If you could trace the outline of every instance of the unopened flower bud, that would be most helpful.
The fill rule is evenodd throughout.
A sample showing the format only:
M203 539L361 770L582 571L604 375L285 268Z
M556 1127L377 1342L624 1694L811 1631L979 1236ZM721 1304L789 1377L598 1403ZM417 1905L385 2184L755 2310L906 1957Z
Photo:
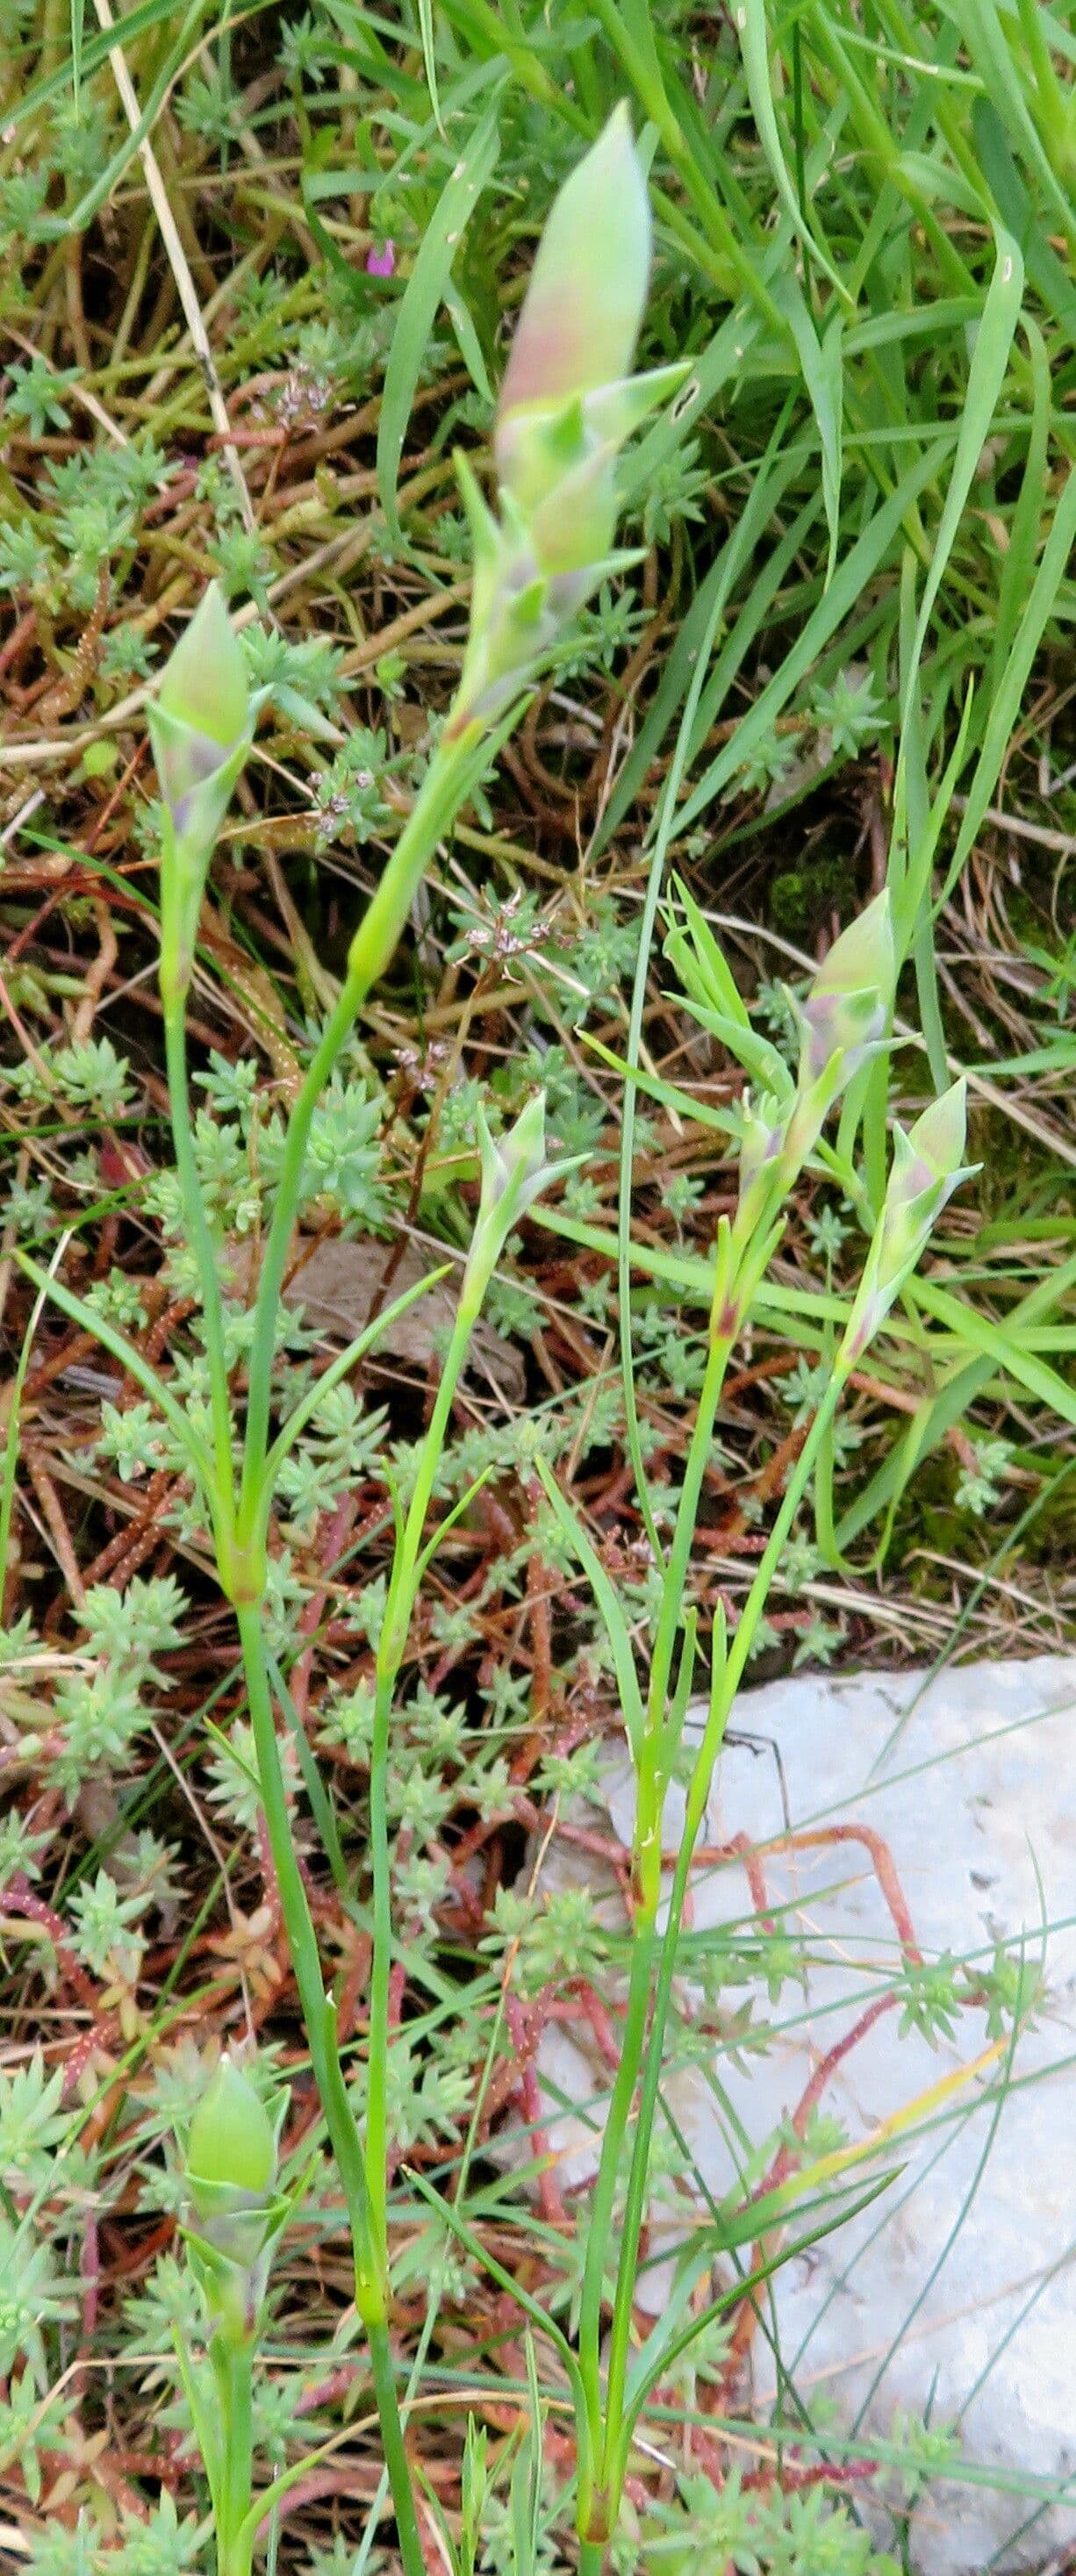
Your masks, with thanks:
M149 718L159 779L178 837L188 836L198 824L213 821L204 838L213 841L235 779L231 775L222 798L211 786L230 765L238 747L249 748L251 701L245 662L218 585L212 581L167 664Z
M194 2113L189 2131L186 2170L192 2203L200 2216L210 2218L220 2205L219 2196L222 2188L264 2201L274 2189L277 2155L274 2131L256 2090L231 2057L224 2055Z
M893 1161L882 1211L847 1330L846 1347L856 1355L870 1342L920 1257L940 1213L956 1189L977 1167L962 1162L966 1139L966 1083L962 1078L932 1103L908 1132L895 1128Z
M190 2216L186 2230L189 2255L215 2332L226 2341L245 2344L254 2334L265 2293L272 2250L288 2207L276 2197L277 2148L273 2127L254 2087L231 2058L224 2055L194 2112L188 2139L186 2178Z
M916 1252L923 1246L940 1211L967 1171L962 1162L966 1139L966 1081L962 1078L932 1102L907 1134L898 1127L895 1133L893 1161L882 1218L892 1266L900 1264L915 1244Z
M481 1110L479 1114L479 1143L483 1185L479 1222L513 1192L517 1203L525 1205L541 1185L541 1177L545 1169L545 1096L540 1092L534 1096L512 1126L499 1139L492 1136Z
M562 185L547 218L512 343L498 406L498 466L501 470L500 438L512 413L541 404L552 406L629 374L646 299L651 255L651 221L645 180L632 135L628 106L623 101L613 112L597 140Z
M651 226L645 179L631 133L628 109L622 104L558 193L543 232L510 352L496 413L495 450L502 508L500 522L488 511L465 466L459 470L476 556L471 637L449 736L492 721L602 580L626 560L612 552L617 518L616 460L619 447L649 412L683 381L687 365L671 366L633 380L629 373L645 302L651 251Z
M579 1157L549 1163L546 1158L544 1093L537 1093L504 1136L493 1138L481 1109L477 1113L481 1184L480 1201L464 1283L464 1299L479 1302L512 1228L549 1183L576 1168Z
M164 671L157 697L148 712L148 723L167 819L162 859L161 977L166 999L181 995L189 984L200 906L209 860L235 786L250 748L256 715L265 692L250 691L244 658L217 583L211 583Z
M772 1094L764 1093L756 1099L748 1095L745 1107L739 1162L739 1191L735 1225L738 1239L746 1239L769 1208L784 1179L783 1164L789 1121L789 1102L780 1103Z
M875 898L835 941L814 980L802 1009L803 1043L800 1076L801 1089L818 1080L839 1051L842 1058L842 1080L846 1083L885 1034L896 978L896 956L891 921L888 888Z

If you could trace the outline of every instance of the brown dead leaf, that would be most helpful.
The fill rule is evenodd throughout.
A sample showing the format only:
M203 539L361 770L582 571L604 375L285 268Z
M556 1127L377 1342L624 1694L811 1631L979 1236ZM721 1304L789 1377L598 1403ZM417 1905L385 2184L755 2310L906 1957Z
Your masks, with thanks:
M433 1249L406 1241L401 1249L378 1239L300 1236L295 1241L283 1298L329 1340L346 1343L361 1334L375 1310L381 1311L439 1266ZM457 1298L457 1277L449 1275L382 1331L370 1357L373 1366L387 1357L424 1371L434 1354L434 1337L453 1321ZM491 1327L481 1322L471 1342L470 1376L493 1384L510 1405L522 1404L525 1396L525 1371L521 1354ZM225 1248L229 1282L250 1297L255 1283L256 1246L250 1241L231 1239Z

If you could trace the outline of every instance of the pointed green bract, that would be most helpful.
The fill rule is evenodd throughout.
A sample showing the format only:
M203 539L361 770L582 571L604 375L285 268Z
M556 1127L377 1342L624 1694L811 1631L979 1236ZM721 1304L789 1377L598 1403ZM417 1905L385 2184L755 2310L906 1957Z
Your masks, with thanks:
M192 2200L200 2215L211 2217L218 2208L221 2188L265 2198L274 2185L277 2157L273 2128L255 2089L230 2056L222 2057L193 2117L188 2138L187 2178Z
M892 1004L897 965L886 890L838 937L814 979L804 1004L794 1004L801 1031L800 1063L795 1089L770 1048L760 1054L755 1034L704 1003L698 1013L752 1072L752 1092L746 1099L735 1230L737 1243L748 1243L758 1225L771 1219L817 1144L827 1118L852 1076L883 1044ZM692 924L692 949L678 933L668 945L686 971L687 987L725 994L704 946L700 951L698 928ZM773 1063L770 1075L756 1091L754 1077L769 1057Z
M896 958L888 888L878 895L835 941L814 980L801 1014L805 1034L801 1077L817 1080L837 1050L843 1055L843 1081L847 1081L885 1035L896 981Z
M156 702L168 717L204 735L224 749L230 749L245 727L248 718L249 692L245 661L218 583L211 582L164 670Z
M244 658L218 585L214 581L208 589L167 664L148 719L160 784L177 834L201 848L212 847L237 776L236 759L241 763L249 748L255 704L249 686Z
M963 1163L966 1138L966 1080L961 1078L930 1105L909 1131L895 1129L893 1160L884 1203L846 1331L846 1349L854 1355L862 1351L873 1337L924 1251L937 1218L956 1189L978 1168Z
M184 2231L190 2263L200 2288L214 2338L237 2349L249 2346L257 2332L274 2248L287 2218L289 2203L276 2192L277 2160L276 2130L252 2082L228 2054L220 2061L194 2113L189 2130L186 2163L188 2210Z
M167 664L147 719L165 810L162 862L161 987L170 1001L179 999L189 986L197 928L208 865L232 795L250 750L256 718L266 692L250 690L244 658L218 585L212 582Z
M924 1246L934 1222L956 1187L971 1171L963 1163L966 1135L966 1081L963 1077L930 1105L907 1133L897 1127L894 1142L894 1158L883 1214L880 1280L884 1286L899 1270L903 1275Z
M493 1137L481 1108L476 1112L481 1180L480 1200L461 1300L479 1302L513 1227L543 1190L552 1182L577 1168L579 1156L549 1163L546 1153L545 1123L546 1095L538 1092L503 1136Z
M501 1139L493 1138L483 1113L479 1111L479 1146L482 1181L479 1223L486 1221L510 1196L514 1212L521 1212L541 1187L546 1170L544 1093L537 1093Z

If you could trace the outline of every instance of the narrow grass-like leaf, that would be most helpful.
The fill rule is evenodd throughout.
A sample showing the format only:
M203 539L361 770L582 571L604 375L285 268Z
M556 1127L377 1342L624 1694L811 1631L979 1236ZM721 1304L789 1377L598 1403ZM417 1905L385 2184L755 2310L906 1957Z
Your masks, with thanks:
M307 1391L282 1428L268 1456L265 1473L266 1483L271 1496L280 1466L330 1391L353 1371L358 1362L409 1309L416 1302L450 1275L451 1264L444 1264L414 1283L387 1307L383 1309L337 1357Z
M663 791L640 924L627 1038L627 1060L633 1068L640 1052L654 926L698 702L704 684L725 599L725 588L719 586L713 602L686 700L677 740ZM621 1363L628 1449L644 1523L657 1566L664 1562L663 1551L649 1496L639 1430L631 1330L630 1274L635 1092L630 1083L623 1098L618 1197L618 1271ZM706 939L714 945L703 921L699 925ZM733 553L730 549L730 581Z
M434 28L433 0L418 0L418 10L424 69L433 115L439 130L443 133L444 129L439 94Z
M378 494L392 535L401 538L396 497L398 472L415 389L431 331L462 236L480 194L491 177L498 158L498 90L475 127L442 192L421 243L398 311L384 382L377 443Z
M1076 1427L1076 1388L1070 1387L1058 1372L1027 1349L1021 1337L962 1303L932 1281L917 1278L913 1286L916 1301L973 1351L979 1351L1071 1427Z
M62 57L54 68L20 94L6 111L7 124L12 136L27 120L31 120L68 88L70 77L70 57ZM174 0L137 0L137 5L124 12L121 31L125 47L129 48L144 34L169 25L174 16ZM106 62L117 41L117 31L113 28L87 38L82 28L80 70L83 84ZM273 0L254 0L244 14L252 18L273 6ZM200 14L206 0L197 0L197 8L189 16Z
M986 692L987 707L992 709L1005 685L1014 639L1032 592L1043 528L1052 401L1050 360L1041 331L1031 314L1023 315L1023 329L1028 343L1032 380L1032 405L1026 461L1020 492L1009 529L1009 541L1001 568Z
M596 837L596 847L603 847L627 812L689 688L715 596L730 596L732 585L778 512L797 471L796 460L779 457L769 478L758 479L742 515L691 604L667 660L654 701L614 788ZM795 555L795 550L819 511L815 496L777 544L736 618L735 628L702 702L704 724L709 722L718 670L727 671L730 683Z
M337 1890L350 1911L354 1899L354 1873L348 1867L341 1844L334 1811L303 1723L284 1675L275 1659L270 1654L267 1659L274 1690L295 1749L305 1789ZM234 1756L234 1746L228 1750Z
M1024 267L1016 242L998 226L995 237L996 260L975 343L950 479L920 606L916 635L904 686L904 710L906 714L932 616L982 450L991 427L1008 363L1023 293ZM906 953L915 917L897 885L894 903L894 927ZM900 771L894 794L895 809L899 806Z
M139 1385L166 1418L192 1466L196 1478L208 1494L212 1486L212 1469L209 1453L186 1412L139 1351L101 1315L38 1264L28 1253L18 1251L14 1257L31 1281L73 1321L99 1341Z
M913 698L904 740L916 744L916 793L914 809L911 794L913 771L909 757L907 812L912 861L909 867L909 910L914 899L919 926L914 950L920 1018L934 1089L940 1094L948 1081L948 1051L940 1004L930 918L922 918L931 882L934 857L964 761L974 706L973 689L969 682L957 736L936 796L928 802L921 705L918 691Z
M41 218L42 237L59 238L85 230L100 208L110 199L153 127L189 49L190 43L206 0L191 0L173 41L158 67L137 121L99 175L69 212ZM106 58L119 50L119 35L128 43L127 24L124 19L106 48ZM84 67L84 76L88 77L88 62Z
M777 190L796 235L842 299L848 301L846 285L807 220L788 169L774 105L770 68L765 0L736 0L733 19L739 36L752 112Z
M1049 314L1060 323L1072 347L1076 349L1076 285L1055 252L1013 160L997 110L990 97L977 98L973 111L973 128L976 151L1000 217L1021 246L1028 273Z
M10 1537L19 1449L21 1399L36 1332L56 1268L63 1257L70 1236L66 1233L56 1246L50 1266L30 1313L24 1334L8 1400L2 1464L0 1468L0 1627L3 1619L3 1594L7 1571L12 1564Z
M556 2322L482 2242L462 2217L457 2206L440 2195L424 2175L410 2167L407 2177L413 2189L476 2262L523 2311L541 2335L552 2342L563 2364L579 2403L583 2405L582 2390L576 2358L569 2342Z
M984 91L1010 137L1017 141L1025 160L1034 173L1060 227L1072 247L1076 249L1076 211L1071 194L1061 183L1023 95L1017 59L1026 75L1020 30L1014 28L1015 58L995 0L946 0L946 8L961 28L970 61L982 79Z
M454 280L449 276L445 283L442 300L463 358L474 385L481 398L492 405L494 397L482 348L470 312Z
M685 2287L675 2283L668 2306L634 2358L627 2385L633 2423L648 2391L668 2366L671 2353L681 2354L701 2328L741 2301L756 2286L870 2206L887 2190L903 2168L890 2167L866 2185L805 2200L794 2181L703 2224L691 2241L698 2250L697 2261L685 2270ZM804 2221L819 2219L820 2225L804 2228L793 2243L775 2250L770 2259L736 2281L692 2323L686 2335L680 2331L680 2319L704 2269L712 2268L714 2260L744 2244L759 2243L791 2214Z
M933 441L873 516L857 541L838 565L833 578L777 672L753 701L733 739L720 751L679 815L680 831L687 831L720 793L738 767L770 729L773 722L855 605L887 556L908 509L937 471L945 452L944 445Z
M819 434L821 454L823 495L830 541L826 580L832 579L839 544L842 459L842 320L839 311L833 314L821 335L816 331L805 300L794 278L786 277L775 283L774 292L793 337Z
M1076 537L1076 466L1072 466L1057 506L1035 578L991 706L984 738L939 904L947 901L977 837L999 777L1033 663L1047 623L1056 606L1060 588L1069 570Z
M72 95L76 122L81 117L81 93L84 28L85 0L70 0L71 71Z
M633 1754L637 1757L645 1726L645 1716L629 1630L615 1589L575 1514L569 1508L546 1461L538 1453L533 1464L563 1535L588 1577L609 1641L620 1691L621 1709Z

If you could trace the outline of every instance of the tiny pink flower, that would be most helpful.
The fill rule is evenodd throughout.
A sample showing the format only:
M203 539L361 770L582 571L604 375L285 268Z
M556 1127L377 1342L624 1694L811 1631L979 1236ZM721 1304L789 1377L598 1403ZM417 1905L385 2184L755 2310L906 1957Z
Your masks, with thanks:
M395 249L393 240L389 237L382 245L372 244L367 254L365 264L367 274L381 278L390 278L395 272Z

